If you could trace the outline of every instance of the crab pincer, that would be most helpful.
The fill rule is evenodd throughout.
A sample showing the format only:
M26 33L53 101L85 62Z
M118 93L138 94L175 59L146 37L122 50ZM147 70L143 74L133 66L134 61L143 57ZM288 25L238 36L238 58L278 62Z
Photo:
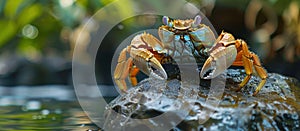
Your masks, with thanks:
M235 39L232 34L223 32L221 34L216 41L214 46L209 50L210 57L208 58L204 64L200 73L200 77L206 79L210 79L214 78L231 66L243 66L245 70L246 76L237 89L237 91L241 90L248 82L250 79L254 71L255 71L257 75L261 78L261 81L253 94L253 96L257 95L258 93L265 84L267 79L268 75L266 71L261 65L259 58L256 54L248 50L248 46L247 46L246 42L240 39Z
M200 77L204 79L210 79L214 78L222 73L228 68L230 67L235 60L237 55L237 51L234 45L227 46L227 47L221 43L217 43L214 47L213 46L209 52L210 56L209 57L205 62L200 73Z

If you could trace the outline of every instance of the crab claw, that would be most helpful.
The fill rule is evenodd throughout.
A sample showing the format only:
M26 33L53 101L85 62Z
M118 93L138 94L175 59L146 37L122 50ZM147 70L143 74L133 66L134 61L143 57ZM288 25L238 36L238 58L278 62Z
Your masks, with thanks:
M165 80L163 79L167 79L167 74L164 69L160 63L154 56L154 54L146 49L140 48L142 49L130 48L131 52L130 54L133 59L133 62L135 65L137 67L144 73L149 76L153 76L155 78Z
M164 80L167 79L167 74L158 60L154 57L153 57L149 59L147 69L148 67L149 75L150 76L152 76L158 79Z
M214 78L219 75L223 72L230 66L232 65L232 64L235 60L237 55L237 51L235 45L230 45L226 47L220 43L219 43L208 52L210 52L210 56L205 62L200 73L200 77L204 79L210 79Z

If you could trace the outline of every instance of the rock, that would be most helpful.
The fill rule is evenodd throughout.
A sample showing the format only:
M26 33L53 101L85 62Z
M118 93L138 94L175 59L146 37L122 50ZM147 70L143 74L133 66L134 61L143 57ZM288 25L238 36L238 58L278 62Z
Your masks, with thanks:
M208 85L210 81L201 81L200 86L191 82L181 82L178 80L161 81L151 78L146 79L139 83L138 87L129 89L127 94L118 97L114 100L106 107L105 116L105 120L104 130L300 130L300 85L298 81L292 78L286 77L278 74L270 73L266 84L262 89L257 96L253 97L252 94L260 80L257 76L251 77L250 81L241 91L237 92L235 90L238 86L245 76L244 70L236 69L228 69L226 79L226 86L219 100L209 101L209 97L210 89ZM216 106L212 102L216 102L219 104Z

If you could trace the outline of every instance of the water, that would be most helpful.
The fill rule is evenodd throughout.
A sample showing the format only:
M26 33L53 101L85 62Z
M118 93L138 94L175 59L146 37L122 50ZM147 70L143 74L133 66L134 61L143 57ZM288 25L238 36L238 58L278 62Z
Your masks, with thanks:
M102 130L95 125L83 111L78 103L76 98L72 87L60 86L42 86L40 87L0 87L0 130L66 130L81 130L79 131L88 130ZM112 98L108 97L107 98L108 101L112 100Z

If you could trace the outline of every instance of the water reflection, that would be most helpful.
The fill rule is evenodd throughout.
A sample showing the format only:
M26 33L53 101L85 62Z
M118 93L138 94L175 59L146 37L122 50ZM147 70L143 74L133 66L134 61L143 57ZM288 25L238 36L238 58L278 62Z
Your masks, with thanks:
M0 101L0 124L1 130L76 130L100 130L100 128L93 124L90 120L82 110L79 104L75 98L74 92L72 87L62 87L58 88L54 87L45 86L43 87L0 87L1 94ZM20 94L16 95L16 92L20 92L22 89L23 95ZM56 95L60 93L60 96Z

